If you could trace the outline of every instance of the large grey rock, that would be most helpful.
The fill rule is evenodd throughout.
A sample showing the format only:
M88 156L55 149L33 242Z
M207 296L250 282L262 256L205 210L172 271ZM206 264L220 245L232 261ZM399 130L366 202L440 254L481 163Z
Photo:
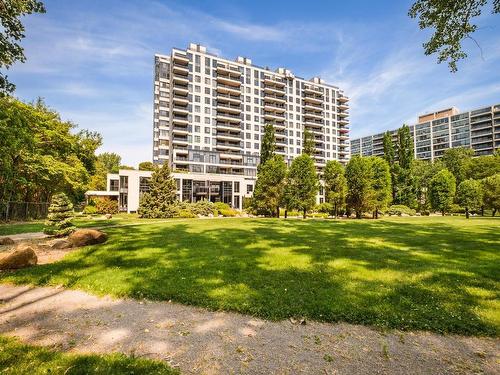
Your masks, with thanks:
M65 239L57 239L48 243L50 249L67 249L72 247L73 246L72 244L69 240Z
M19 244L13 252L7 254L0 258L0 269L17 269L32 266L37 264L38 259L34 249L34 246L29 244Z

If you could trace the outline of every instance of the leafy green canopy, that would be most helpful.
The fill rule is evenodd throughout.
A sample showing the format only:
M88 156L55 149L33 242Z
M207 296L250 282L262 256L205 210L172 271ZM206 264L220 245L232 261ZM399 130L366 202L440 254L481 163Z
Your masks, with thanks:
M345 174L348 188L347 199L348 208L354 210L357 218L361 218L363 212L372 211L375 195L373 188L373 172L371 163L368 157L366 158L356 155L351 158L346 167Z
M279 216L279 208L283 198L287 168L282 156L274 155L264 163L260 168L258 172L255 188L252 199L252 208L258 215L273 216Z
M266 124L264 127L264 134L262 139L260 157L260 165L264 165L268 159L270 159L274 154L276 148L275 133L274 128L272 124Z
M458 186L456 197L458 204L465 208L466 213L466 217L469 218L469 210L479 209L483 202L483 192L481 182L471 179L462 181Z
M293 160L288 172L287 181L286 195L285 199L288 204L289 208L293 208L301 210L305 219L307 211L313 208L316 202L316 197L319 187L319 183L313 159L308 154L302 154Z
M497 211L500 211L500 173L491 176L486 178L482 180L484 197L483 198L485 207L493 210L493 217Z
M323 179L325 188L325 193L326 201L333 205L334 215L337 216L338 214L338 210L344 206L347 190L347 185L343 166L340 162L333 160L329 160L326 164L323 175Z
M456 182L455 178L451 172L446 169L443 169L436 174L431 180L430 185L430 199L431 207L435 210L441 211L443 215L448 211L453 201L455 195L456 187Z
M74 133L76 126L69 122L62 121L58 113L50 109L40 100L33 104L27 104L10 97L0 97L0 171L0 201L48 202L54 192L64 192L74 202L82 200L92 173L95 171L95 151L102 143L101 136L97 133L85 131Z

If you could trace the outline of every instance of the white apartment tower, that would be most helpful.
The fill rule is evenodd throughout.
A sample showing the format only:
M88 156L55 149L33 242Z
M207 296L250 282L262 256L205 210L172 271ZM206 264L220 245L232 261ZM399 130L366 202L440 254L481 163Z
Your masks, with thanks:
M192 43L187 50L173 49L170 55L155 55L153 161L160 164L168 162L174 171L197 174L236 175L249 179L255 179L264 124L273 124L275 129L277 153L283 155L288 162L302 153L303 130L308 127L316 141L315 161L319 171L329 159L347 163L349 156L349 126L348 99L340 88L328 84L318 77L307 80L296 76L289 70L280 68L275 71L254 65L249 58L239 57L234 61L228 60L207 52L205 47Z

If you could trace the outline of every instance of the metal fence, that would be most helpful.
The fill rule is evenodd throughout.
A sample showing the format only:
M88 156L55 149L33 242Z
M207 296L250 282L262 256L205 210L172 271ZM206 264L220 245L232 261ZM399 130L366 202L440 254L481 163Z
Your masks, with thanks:
M0 221L21 221L38 219L42 219L46 218L48 212L49 202L14 202L0 202Z

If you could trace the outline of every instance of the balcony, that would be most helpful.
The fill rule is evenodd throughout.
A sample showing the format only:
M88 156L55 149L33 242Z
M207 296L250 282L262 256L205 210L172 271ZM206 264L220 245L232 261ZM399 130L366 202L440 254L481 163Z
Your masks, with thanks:
M175 94L179 94L178 97L182 97L186 99L187 101L187 96L189 92L188 87L187 85L174 84L173 87L173 93L174 93L173 97L175 98L176 96Z
M189 113L187 106L183 106L177 105L174 104L172 107L172 112L174 113L178 113L186 115Z
M221 102L228 102L240 104L241 102L241 97L238 95L222 94L224 93L217 92L217 100Z
M349 115L349 113L344 111L340 111L339 113L338 111L338 116L341 118L347 118Z
M185 137L179 136L173 136L172 139L171 138L173 144L183 144L187 145L189 143L186 135Z
M323 93L318 88L311 86L305 86L303 90L305 94L312 94L323 97Z
M187 76L183 76L174 74L172 77L172 82L173 80L174 84L181 84L187 86L189 82Z
M216 118L224 121L236 123L240 123L242 121L240 116L234 115L227 113L217 111Z
M241 147L240 143L235 143L223 141L217 141L216 144L216 148L222 150L241 150L242 146Z
M312 103L317 104L321 104L323 103L323 99L322 96L319 96L307 94L304 97L304 102Z
M216 88L218 92L240 96L240 88L235 86L227 85L226 84L218 83Z
M172 134L184 135L188 135L189 133L187 126L185 127L178 126L174 126L172 130Z
M264 97L264 102L283 103L287 102L286 101L284 94L285 93L281 93L284 95L278 95L266 94Z
M279 113L264 111L264 117L265 119L278 120L283 120L284 122L284 117L283 113Z
M349 108L350 107L346 104L339 103L338 105L337 103L337 108L341 110L348 110Z
M238 67L236 66L232 66L224 64L217 64L217 69L216 67L218 74L219 72L224 73L230 75L234 75L240 77L241 75L241 73Z
M188 120L187 116L179 116L173 115L172 118L172 123L175 124L188 124Z
M337 100L338 102L345 103L349 101L349 98L345 96L341 95L337 98Z
M188 57L184 55L182 55L178 53L174 53L173 56L173 62L176 63L176 62L183 65L188 65L190 61Z
M241 134L234 134L230 132L220 132L218 131L216 135L217 140L218 139L232 141L236 141L238 142L242 140L242 138Z
M265 88L264 86L264 91L267 95L267 93L272 94L279 96L281 95L284 96L285 94L285 93L284 89L281 89L276 87L272 87L266 86Z
M241 82L239 77L235 77L230 75L226 76L217 75L217 82L219 83L226 84L230 86L234 86L239 88L240 85L241 87Z
M323 115L316 112L304 111L303 115L305 119L306 118L318 119L322 120L323 119Z
M275 87L284 88L286 84L285 83L282 79L275 77L264 76L264 84L267 86L271 86Z
M218 101L217 106L217 111L222 110L226 112L234 113L239 114L241 111L241 106L239 105L233 105L229 103L219 103Z
M179 74L186 76L189 74L189 70L187 65L179 64L174 62L173 64L172 62L172 68L174 73Z
M343 118L341 118L337 120L338 124L341 125L345 125L349 124L349 121Z
M323 111L323 110L322 106L313 105L306 103L305 103L303 108L308 111L318 112L322 113Z
M276 112L281 112L281 113L286 111L286 106L283 104L269 103L265 103L264 106L264 108L268 110L272 110Z
M227 122L217 122L217 129L234 131L238 131L241 132L241 126L236 124L232 124Z

